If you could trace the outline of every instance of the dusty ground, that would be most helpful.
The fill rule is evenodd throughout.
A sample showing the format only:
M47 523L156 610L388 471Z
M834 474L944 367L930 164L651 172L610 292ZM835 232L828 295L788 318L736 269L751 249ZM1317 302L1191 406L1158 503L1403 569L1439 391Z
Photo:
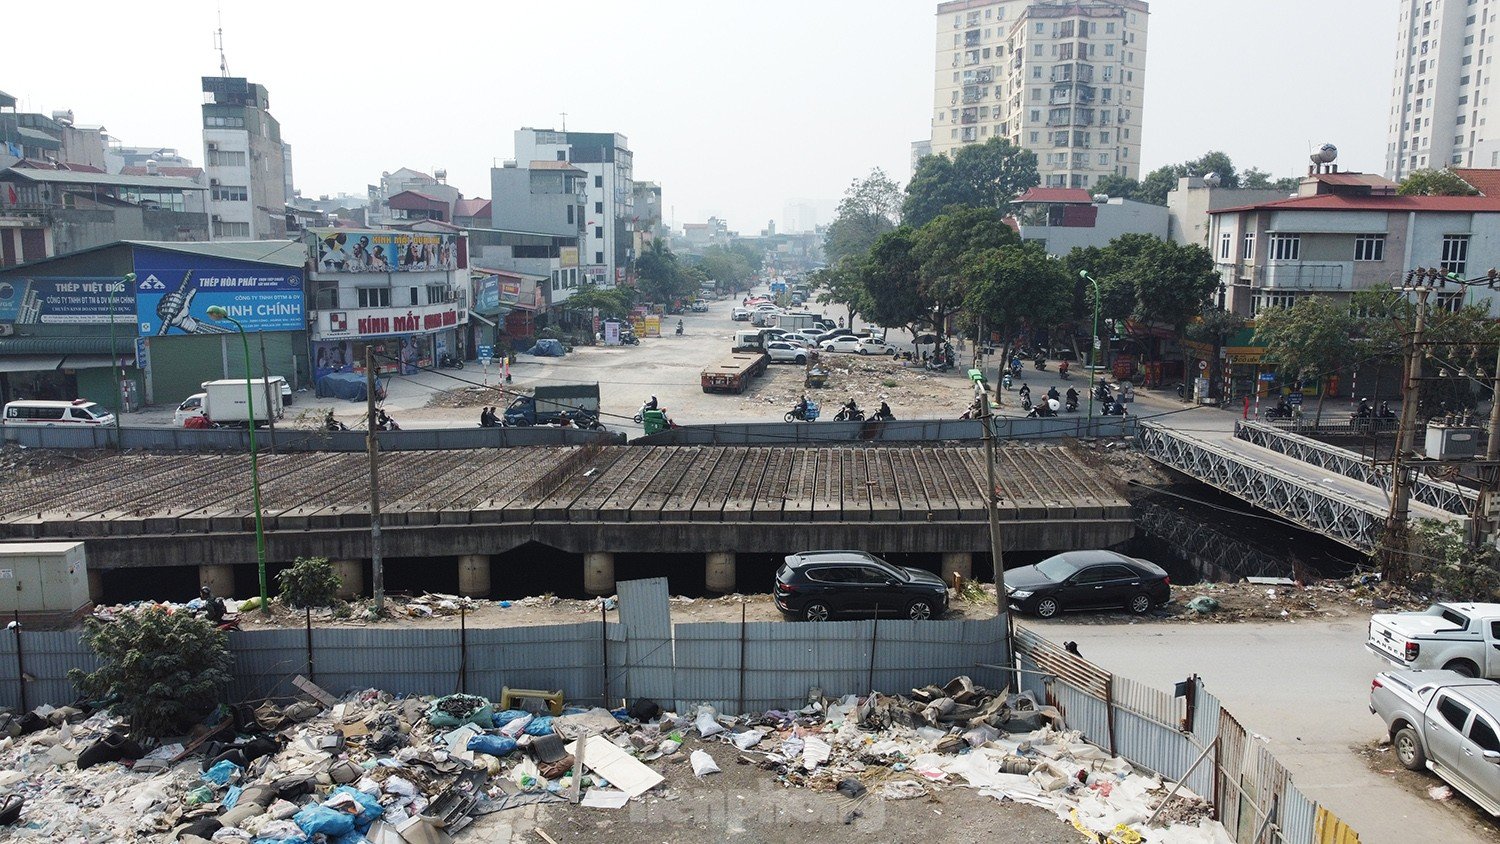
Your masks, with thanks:
M462 834L462 840L482 842L544 842L537 829L559 842L631 841L636 842L765 842L769 844L805 844L808 840L827 841L854 835L869 841L913 842L931 840L1014 842L1032 844L1076 844L1080 835L1045 809L982 797L976 789L943 784L930 797L901 801L882 800L869 793L852 800L840 794L783 787L774 775L749 764L735 764L741 754L725 743L701 742L691 736L679 752L655 768L666 776L666 797L638 800L619 810L580 808L565 804L543 804L485 816ZM705 749L723 771L697 780L687 759L693 749Z
M96 459L113 453L102 451L79 451L75 452L32 449L10 444L0 445L0 484L27 480L33 477Z
M1464 822L1475 841L1500 841L1500 826L1476 805L1450 787L1436 775L1426 771L1418 772L1407 770L1398 763L1389 742L1382 740L1351 746L1351 751L1362 759L1371 771L1386 778L1397 788L1432 802L1440 803L1444 809ZM1440 800L1433 797L1431 789L1445 789L1450 795Z

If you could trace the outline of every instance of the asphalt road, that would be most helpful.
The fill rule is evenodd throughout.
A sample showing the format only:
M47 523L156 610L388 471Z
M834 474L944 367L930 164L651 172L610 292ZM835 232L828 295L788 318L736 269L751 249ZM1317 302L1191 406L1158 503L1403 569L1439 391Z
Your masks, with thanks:
M1367 709L1370 680L1385 664L1363 649L1367 628L1359 622L1241 623L1229 624L1081 624L1064 620L1050 623L1028 618L1020 623L1055 642L1076 641L1083 657L1113 672L1165 690L1194 672L1247 729L1269 739L1272 752L1291 772L1297 786L1352 826L1367 844L1407 844L1414 841L1500 841L1500 828L1461 796L1442 803L1395 783L1391 777L1372 770L1352 748L1383 737L1384 724ZM1430 786L1442 783L1431 775Z

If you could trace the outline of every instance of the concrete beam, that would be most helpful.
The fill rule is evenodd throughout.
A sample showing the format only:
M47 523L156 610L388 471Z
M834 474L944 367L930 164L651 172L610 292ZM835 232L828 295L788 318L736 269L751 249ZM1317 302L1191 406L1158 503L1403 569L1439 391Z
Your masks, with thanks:
M614 562L614 554L610 552L587 552L584 556L584 590L592 595L613 595L616 589Z
M706 556L705 579L705 585L708 592L720 594L726 594L734 592L736 587L736 556L733 551L726 552L709 552Z
M207 587L215 597L233 596L234 592L234 567L230 564L204 564L199 566L199 575L200 587ZM89 592L93 593L93 582L91 578Z
M467 554L458 556L459 595L484 598L489 596L491 588L491 556L483 554Z

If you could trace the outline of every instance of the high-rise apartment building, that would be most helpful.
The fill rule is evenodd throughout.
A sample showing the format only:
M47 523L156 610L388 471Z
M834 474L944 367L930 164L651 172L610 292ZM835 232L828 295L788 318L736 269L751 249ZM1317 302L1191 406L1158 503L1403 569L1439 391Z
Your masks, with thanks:
M1500 89L1493 85L1489 64L1500 0L1401 0L1385 175L1399 181L1414 170L1449 167L1500 167L1500 132L1485 140L1489 118L1500 118Z
M1144 0L1083 0L1079 2L1054 2L1050 0L954 0L937 6L936 78L931 153L940 154L999 136L1036 153L1043 187L1089 188L1107 175L1135 177L1139 175L1149 6Z
M202 106L206 172L209 179L209 213L213 239L252 240L286 238L287 160L278 122L269 112L267 89L237 76L202 77L205 101Z
M635 218L633 176L633 154L624 135L617 133L590 133L523 128L515 132L516 159L521 162L551 161L569 163L585 173L585 228L580 259L586 274L596 285L611 286L626 281L626 274L635 256L634 241Z

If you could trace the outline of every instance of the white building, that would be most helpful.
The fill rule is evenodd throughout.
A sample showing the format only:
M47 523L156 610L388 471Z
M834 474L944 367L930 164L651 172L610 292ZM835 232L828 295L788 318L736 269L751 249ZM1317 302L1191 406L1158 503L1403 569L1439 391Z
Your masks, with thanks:
M515 158L520 162L565 161L584 172L585 204L583 210L585 229L581 244L581 263L588 277L599 286L610 286L627 281L626 275L635 256L634 241L635 220L633 174L633 154L624 135L617 133L584 133L523 128L515 132Z
M1148 234L1165 240L1168 233L1168 210L1163 207L1121 198L1095 197L1081 189L1049 188L1032 188L1015 201L1015 217L1019 233L1023 240L1041 243L1048 253L1055 256L1065 256L1075 248L1105 247L1118 237L1128 234Z
M207 100L202 106L206 172L209 180L209 211L213 239L246 240L281 239L287 236L286 217L287 193L286 156L281 139L279 123L269 112L268 95L264 86L248 82L244 77L202 77L202 86Z
M1489 121L1500 116L1500 90L1492 82L1487 45L1493 53L1493 40L1500 0L1400 0L1401 13L1398 26L1385 174L1397 182L1414 170L1454 166L1487 168L1500 166L1500 136L1486 136Z
M1139 173L1149 5L1142 0L1086 0L1077 3L1048 0L953 0L937 6L936 76L931 153L944 153L998 136L1036 153L1043 187L1090 188L1106 175L1137 177Z

